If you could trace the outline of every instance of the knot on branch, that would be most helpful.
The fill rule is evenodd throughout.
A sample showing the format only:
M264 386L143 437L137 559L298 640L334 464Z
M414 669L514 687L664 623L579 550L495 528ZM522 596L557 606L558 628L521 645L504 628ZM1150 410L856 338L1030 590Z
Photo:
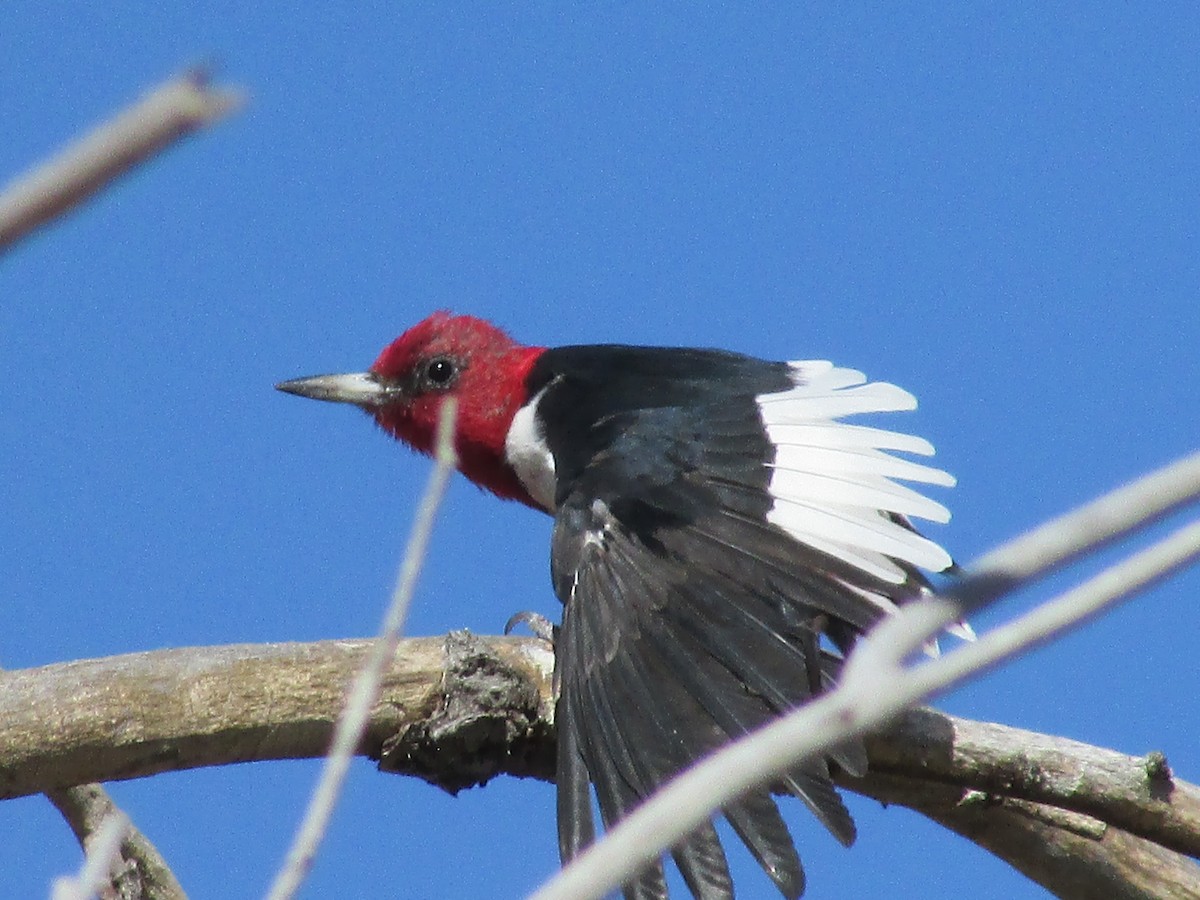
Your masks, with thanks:
M542 696L529 673L507 662L493 645L464 630L447 634L444 647L443 680L432 712L383 743L379 764L381 771L414 775L454 795L465 788L484 784L498 774L553 780L554 762L553 730L544 713Z

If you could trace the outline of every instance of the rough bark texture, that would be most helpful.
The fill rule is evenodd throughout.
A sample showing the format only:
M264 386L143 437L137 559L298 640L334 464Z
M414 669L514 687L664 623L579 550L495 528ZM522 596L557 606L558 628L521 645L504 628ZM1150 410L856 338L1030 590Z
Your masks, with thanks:
M865 779L843 779L843 786L879 800L909 806L993 852L1062 898L1200 897L1200 870L1189 857L1200 856L1200 789L1175 778L1160 753L1140 759L1062 739L919 709L869 741L871 772ZM0 673L0 798L52 791L83 783L141 777L164 771L235 762L323 755L348 685L370 649L368 640L194 648L144 653ZM552 780L554 751L551 694L552 655L544 641L528 638L482 638L458 631L445 637L406 640L389 675L360 750L387 770L416 776L452 792L503 774Z

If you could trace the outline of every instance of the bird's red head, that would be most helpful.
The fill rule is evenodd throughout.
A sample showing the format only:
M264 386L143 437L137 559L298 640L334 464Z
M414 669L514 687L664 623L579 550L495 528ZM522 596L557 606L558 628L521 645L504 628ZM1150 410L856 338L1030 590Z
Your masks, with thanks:
M425 454L432 452L442 400L453 396L458 402L455 431L460 470L473 481L503 497L532 502L505 460L505 438L515 413L526 400L525 379L542 348L523 346L513 341L504 331L481 319L439 311L406 331L382 351L368 372L387 390L387 402L367 408L381 427Z
M356 404L372 415L382 428L421 452L432 453L442 402L449 397L456 398L455 445L461 471L474 482L504 498L515 499L538 508L506 460L505 446L508 429L517 411L527 400L525 383L530 369L544 348L519 345L500 329L481 319L438 312L414 326L386 347L366 373L321 376L294 380L277 385L281 390L316 399Z

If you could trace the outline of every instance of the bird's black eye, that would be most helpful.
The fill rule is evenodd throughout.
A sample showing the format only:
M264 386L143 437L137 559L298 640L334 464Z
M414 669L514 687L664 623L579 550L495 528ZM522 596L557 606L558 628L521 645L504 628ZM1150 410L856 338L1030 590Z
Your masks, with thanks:
M427 362L424 368L424 379L429 387L433 389L445 389L453 384L459 373L458 364L450 357L435 357Z

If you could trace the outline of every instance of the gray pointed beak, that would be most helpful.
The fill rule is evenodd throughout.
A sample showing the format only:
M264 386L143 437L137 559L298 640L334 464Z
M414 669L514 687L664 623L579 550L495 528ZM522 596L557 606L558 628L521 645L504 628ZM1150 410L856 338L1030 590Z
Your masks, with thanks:
M377 407L398 399L396 388L382 383L370 372L359 373L324 375L286 381L276 385L277 390L300 396L323 401L348 403L365 407Z

